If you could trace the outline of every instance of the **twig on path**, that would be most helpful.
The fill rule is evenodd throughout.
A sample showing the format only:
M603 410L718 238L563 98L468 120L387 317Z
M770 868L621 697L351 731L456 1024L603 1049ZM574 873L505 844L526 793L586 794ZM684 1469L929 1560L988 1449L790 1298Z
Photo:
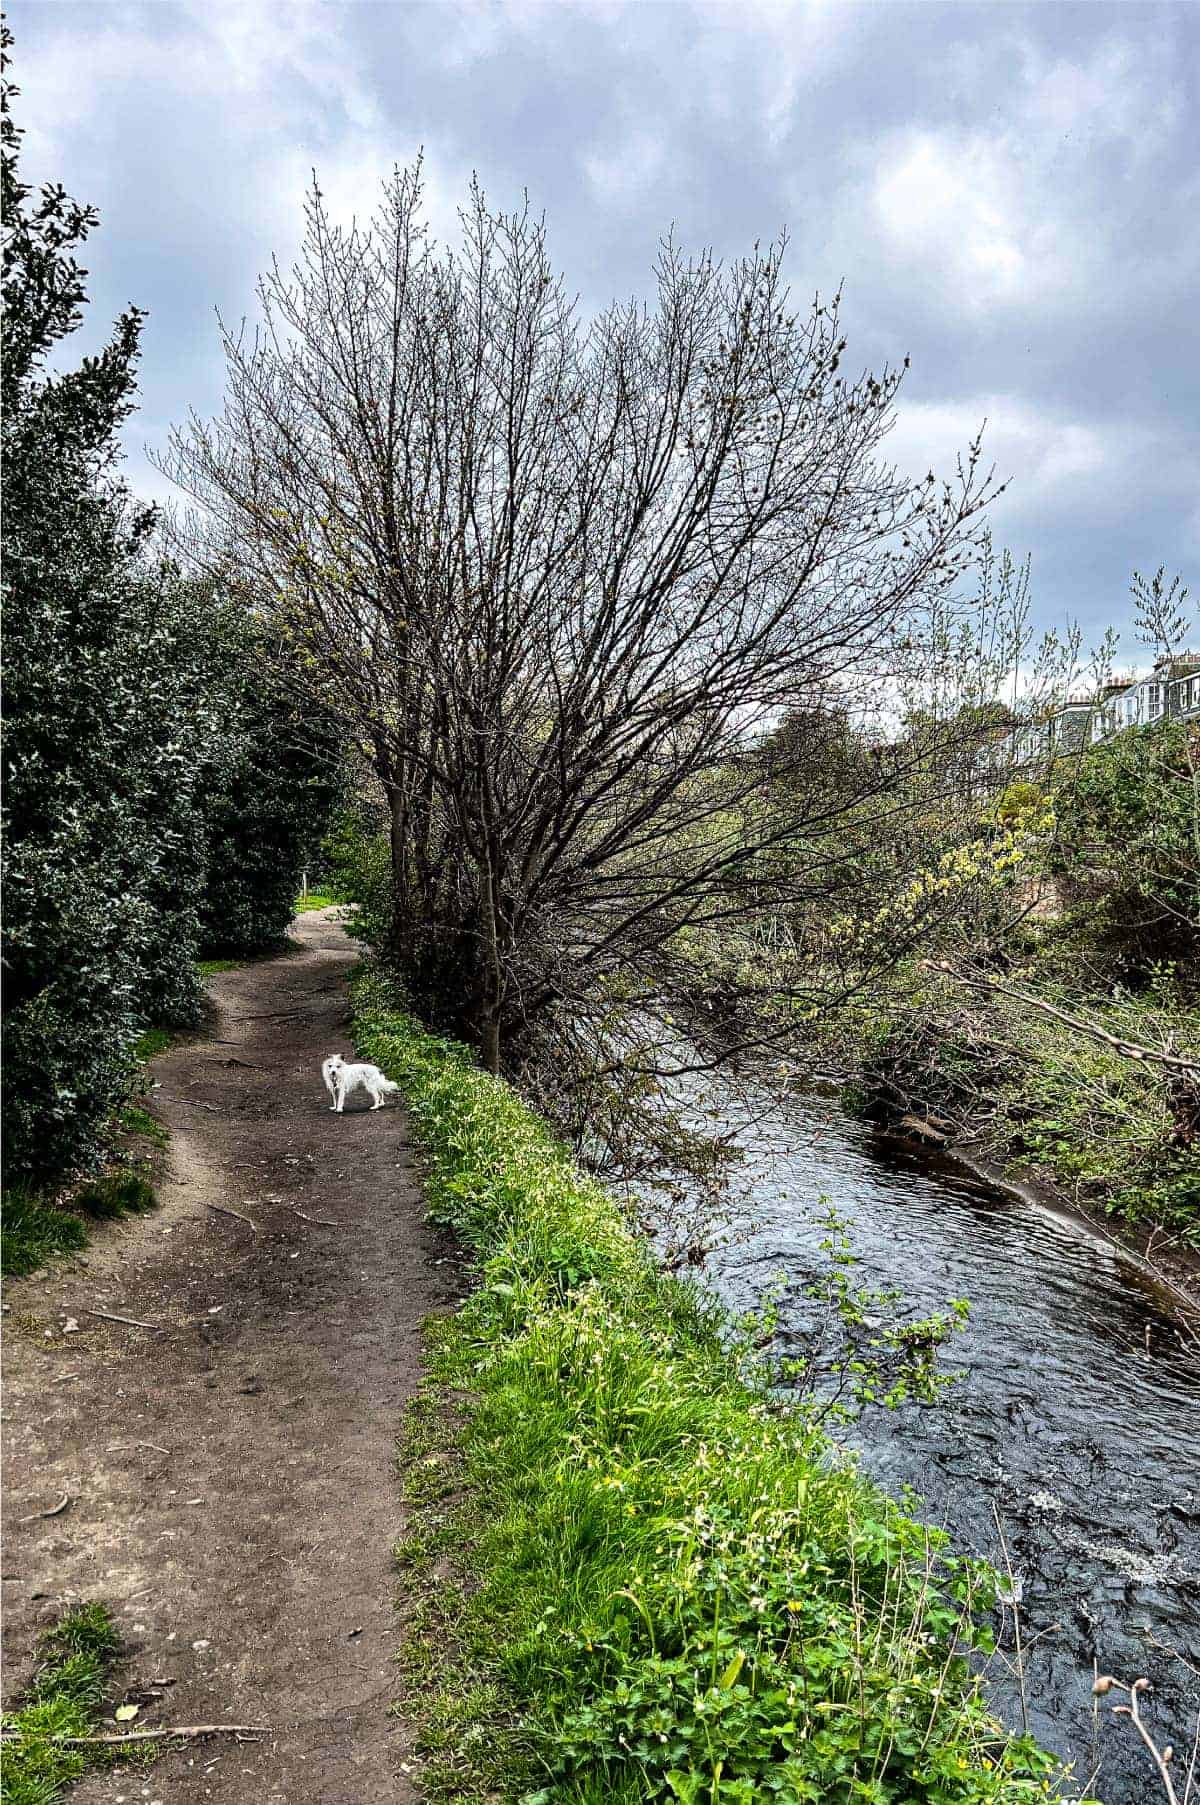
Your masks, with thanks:
M45 1740L62 1745L81 1746L95 1744L119 1746L136 1742L177 1738L194 1738L217 1734L269 1734L273 1726L261 1725L219 1724L203 1724L186 1726L175 1726L121 1733L99 1733L87 1736L48 1734ZM9 1742L20 1740L21 1731L5 1731L0 1737L0 1741Z
M253 1062L246 1061L235 1056L218 1057L204 1060L205 1063L219 1063L226 1067L240 1067L268 1073L272 1069Z
M120 1323L129 1326L134 1326L153 1331L158 1331L162 1325L149 1323L138 1319L133 1319L126 1316L85 1307L83 1312L103 1319Z
M18 1520L22 1523L28 1522L38 1519L45 1519L57 1517L65 1511L72 1500L69 1493L65 1493L59 1503L47 1510L33 1512Z
M142 1448L157 1452L165 1456L170 1455L170 1450L155 1444L140 1441L129 1444L109 1444L106 1450L111 1452Z
M260 1232L258 1225L249 1217L231 1208L213 1203L208 1203L207 1207L211 1210L233 1217L247 1224L256 1234Z
M330 1219L317 1218L309 1216L294 1206L286 1206L296 1215L305 1222L324 1226L337 1227L342 1225Z
M279 1011L267 1012L263 1014L254 1014L231 1018L235 1021L249 1021L293 1018L299 1014L300 1010L285 1010Z
M163 1100L179 1103L188 1106L203 1109L213 1113L220 1113L218 1106L198 1100L187 1099L173 1095L163 1093Z

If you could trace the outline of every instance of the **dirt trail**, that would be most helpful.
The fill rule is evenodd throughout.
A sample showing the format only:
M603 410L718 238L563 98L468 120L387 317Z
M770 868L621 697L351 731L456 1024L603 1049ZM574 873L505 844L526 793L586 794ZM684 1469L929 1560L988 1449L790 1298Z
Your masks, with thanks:
M137 1724L233 1722L273 1726L258 1744L209 1739L150 1768L89 1775L72 1796L77 1805L122 1798L182 1805L205 1799L260 1805L354 1805L415 1799L405 1725L393 1717L396 1577L390 1553L402 1521L392 1462L402 1407L419 1380L420 1318L449 1300L453 1280L426 1228L402 1109L330 1114L318 1067L330 1050L349 1051L345 977L355 951L330 917L309 913L292 930L301 950L219 976L210 985L218 1021L153 1063L155 1109L172 1133L162 1210L100 1232L83 1259L7 1288L5 1625L6 1693L21 1684L37 1630L78 1597L102 1598L114 1608L128 1647L119 1677L132 1688L171 1681L143 1703ZM156 1333L88 1316L89 1307L163 1326ZM59 1517L20 1522L68 1493L72 1502ZM240 1212L257 1226L208 1208L213 1203Z

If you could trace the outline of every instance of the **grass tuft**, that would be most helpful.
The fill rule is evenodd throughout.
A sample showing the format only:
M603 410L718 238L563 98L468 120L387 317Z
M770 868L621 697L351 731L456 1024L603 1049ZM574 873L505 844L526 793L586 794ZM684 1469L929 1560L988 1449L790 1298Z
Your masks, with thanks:
M92 1756L91 1751L66 1745L59 1738L90 1735L98 1727L109 1667L121 1643L109 1611L99 1603L76 1605L40 1640L38 1668L18 1710L3 1716L3 1729L17 1738L4 1747L2 1795L6 1805L54 1805L67 1787L80 1777Z
M401 1084L424 1159L431 1219L452 1227L475 1263L480 1284L459 1311L429 1328L431 1386L411 1415L402 1457L411 1513L397 1556L406 1569L405 1708L420 1724L424 1787L430 1800L522 1799L527 1804L669 1801L681 1805L1016 1805L1059 1792L1062 1777L1053 1756L998 1724L975 1666L991 1645L980 1617L994 1598L994 1575L952 1552L944 1534L917 1524L834 1453L800 1407L783 1406L768 1387L766 1370L704 1294L659 1270L616 1206L507 1086L480 1071L464 1048L433 1036L398 1011L382 977L369 969L353 985L358 1047Z
M176 1037L174 1030L165 1027L153 1026L144 1030L135 1043L133 1050L134 1060L143 1065L172 1046Z
M6 1278L27 1276L51 1260L80 1250L86 1244L86 1230L78 1217L20 1186L4 1190L0 1212L0 1271Z
M138 1174L127 1170L116 1170L87 1182L73 1195L72 1204L93 1220L115 1220L130 1214L146 1213L158 1206L153 1187Z

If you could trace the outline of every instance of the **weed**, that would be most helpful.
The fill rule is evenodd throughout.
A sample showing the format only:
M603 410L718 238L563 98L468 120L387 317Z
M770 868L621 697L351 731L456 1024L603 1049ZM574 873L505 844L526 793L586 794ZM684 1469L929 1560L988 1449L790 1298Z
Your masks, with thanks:
M123 1110L120 1119L120 1126L123 1133L130 1136L139 1136L164 1146L169 1138L168 1130L142 1106L130 1104Z
M175 1041L175 1032L169 1028L154 1026L144 1030L134 1045L133 1055L138 1064L143 1064L167 1050Z
M219 974L237 969L247 961L228 957L216 957L197 961L197 969L202 978L208 978Z

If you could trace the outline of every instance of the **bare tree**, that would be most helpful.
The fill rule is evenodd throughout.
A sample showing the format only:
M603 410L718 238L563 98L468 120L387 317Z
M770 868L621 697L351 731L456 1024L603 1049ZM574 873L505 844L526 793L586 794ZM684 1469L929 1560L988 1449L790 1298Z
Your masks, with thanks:
M701 935L832 893L889 810L864 818L863 797L900 797L897 759L865 762L861 779L832 795L803 785L774 790L752 744L807 698L859 706L929 659L945 634L945 598L977 553L982 509L993 490L974 443L949 482L903 478L881 456L904 368L847 379L837 301L794 310L782 278L783 242L725 266L662 244L653 306L623 302L585 319L550 265L541 221L493 211L473 187L456 250L433 246L422 223L420 167L395 173L369 226L335 226L314 186L301 259L289 275L274 266L260 284L261 330L224 333L229 388L222 416L178 431L166 468L201 510L191 554L238 576L304 648L315 689L367 751L388 802L394 911L388 950L431 1015L472 1033L493 1070L546 1021L602 1028L616 1007L689 992L679 973Z

